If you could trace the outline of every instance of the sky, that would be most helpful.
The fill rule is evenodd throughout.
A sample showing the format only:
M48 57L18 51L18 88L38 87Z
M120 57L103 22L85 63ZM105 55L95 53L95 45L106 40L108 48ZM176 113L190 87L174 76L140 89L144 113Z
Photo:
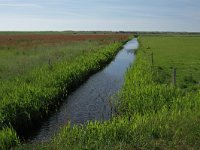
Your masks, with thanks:
M61 31L72 30L81 31L79 30L88 31L92 30L107 31L171 31L200 32L200 0L0 0L0 31Z

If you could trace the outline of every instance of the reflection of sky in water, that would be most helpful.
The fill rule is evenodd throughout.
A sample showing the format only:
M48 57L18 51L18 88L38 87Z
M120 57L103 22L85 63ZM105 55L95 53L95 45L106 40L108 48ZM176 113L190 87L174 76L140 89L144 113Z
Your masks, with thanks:
M83 123L89 120L106 120L110 118L111 114L111 106L109 105L109 101L112 96L117 93L123 84L124 80L124 75L127 70L134 59L134 53L129 51L136 49L138 45L136 39L134 39L127 43L124 47L117 55L114 61L113 61L105 68L101 71L93 75L82 85L78 89L68 96L66 100L56 113L49 117L49 119L45 122L43 124L40 130L35 132L36 137L32 137L35 142L48 139L54 134L58 131L59 127L65 126L70 119L72 124Z
M138 45L137 41L133 40L129 42L125 45L123 50L119 52L114 61L107 67L102 71L104 72L114 76L123 76L124 74L124 73L131 64L134 58L135 57L133 52L130 51L134 51L132 50L137 49Z

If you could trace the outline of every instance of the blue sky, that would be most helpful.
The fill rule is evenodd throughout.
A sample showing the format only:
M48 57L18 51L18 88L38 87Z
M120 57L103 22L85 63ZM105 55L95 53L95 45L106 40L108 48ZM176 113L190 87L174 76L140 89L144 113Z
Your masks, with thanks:
M0 31L33 31L54 30L58 31L69 30L108 30L117 31L121 30L128 31L188 31L200 32L200 0L0 0Z

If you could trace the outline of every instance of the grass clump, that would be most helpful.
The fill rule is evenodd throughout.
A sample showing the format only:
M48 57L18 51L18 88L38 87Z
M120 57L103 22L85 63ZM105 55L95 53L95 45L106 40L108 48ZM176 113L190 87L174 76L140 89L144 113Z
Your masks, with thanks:
M4 128L0 131L0 149L4 150L6 149L10 149L14 146L19 145L20 141L19 143L19 137L18 139L16 132L11 128L6 128L8 127Z

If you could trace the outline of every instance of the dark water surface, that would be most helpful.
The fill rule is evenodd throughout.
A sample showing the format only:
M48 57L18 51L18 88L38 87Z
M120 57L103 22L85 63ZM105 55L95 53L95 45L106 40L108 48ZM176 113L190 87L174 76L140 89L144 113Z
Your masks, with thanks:
M86 122L90 120L108 120L111 116L111 109L110 100L113 95L117 93L122 86L124 82L124 76L126 71L135 59L134 50L138 48L138 44L137 39L133 39L124 45L124 48L120 51L112 62L106 67L104 69L93 75L82 85L79 88L69 95L57 112L53 113L42 125L39 131L31 134L33 135L29 139L30 142L39 142L48 140L62 127L66 125L70 120L72 124L77 124Z

